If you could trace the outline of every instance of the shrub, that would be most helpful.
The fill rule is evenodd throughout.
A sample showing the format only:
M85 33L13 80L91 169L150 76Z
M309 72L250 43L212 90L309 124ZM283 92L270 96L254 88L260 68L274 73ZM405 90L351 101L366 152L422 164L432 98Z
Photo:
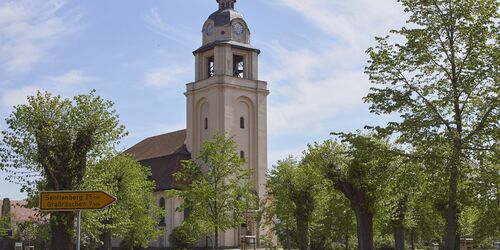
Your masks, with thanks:
M169 240L173 248L179 250L188 249L192 249L196 246L200 239L203 235L202 230L200 225L193 224L186 221L179 226L175 228L169 236Z

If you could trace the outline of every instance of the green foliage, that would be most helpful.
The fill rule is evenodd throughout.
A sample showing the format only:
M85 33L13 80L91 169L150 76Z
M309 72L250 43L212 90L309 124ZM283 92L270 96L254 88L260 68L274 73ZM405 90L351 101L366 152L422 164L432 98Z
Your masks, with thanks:
M84 176L87 162L108 156L113 153L114 145L125 135L123 126L120 126L112 102L103 100L92 91L89 95L78 95L72 99L64 99L59 96L54 96L48 93L43 94L39 92L34 96L29 96L26 104L14 107L14 111L6 120L9 129L2 132L3 137L0 152L1 159L0 168L11 172L13 180L17 180L30 195L34 195L38 190L36 185L37 181L29 177L41 176L44 184L44 190L64 190L74 188L73 184L79 184Z
M20 236L24 237L25 242L28 242L37 249L46 249L47 246L50 239L51 233L50 224L45 221L28 221L17 224L16 234L20 235Z
M317 143L310 145L304 159L303 163L314 169L331 182L331 186L339 193L349 200L349 205L357 219L358 245L362 248L373 249L373 218L380 210L380 204L385 198L387 182L397 164L397 151L385 140L380 139L372 135L367 135L347 133L335 133L340 141L328 140L322 143ZM349 226L349 221L346 222Z
M344 193L343 183L346 183L363 192L365 197L365 201L363 205L370 211L375 212L377 201L383 192L395 163L395 153L391 148L387 141L381 140L371 136L356 134L346 134L338 133L340 143L333 140L328 140L322 143L317 143L310 145L304 160L306 163L319 170L325 177L331 181L335 188Z
M0 169L5 170L10 173L9 179L23 186L21 191L26 191L33 202L39 191L66 190L75 190L81 183L86 173L88 163L96 163L98 159L106 158L114 153L114 147L125 134L124 127L120 125L112 102L104 100L93 91L88 95L79 95L71 99L64 99L59 96L54 96L48 93L43 94L39 92L35 95L27 98L27 103L14 107L14 111L6 120L8 127L7 131L2 131L2 142L0 146ZM72 230L74 222L74 212L51 212L50 217L53 248L69 249L72 245Z
M395 250L395 248L393 246L393 240L389 237L377 237L375 240L375 249L378 250Z
M7 216L0 216L0 237L4 237L8 236L8 232L7 229L11 228L11 220L10 215L5 215Z
M354 218L344 197L333 192L331 183L309 165L305 165L303 161L299 162L290 157L279 162L273 167L268 176L267 191L273 201L266 208L265 218L267 222L278 237L279 241L284 248L294 247L316 249L330 249L333 242L344 242L346 232L349 238L355 231L353 223Z
M196 221L191 220L187 219L189 220L184 221L181 225L175 228L169 236L169 240L173 248L181 250L186 249L192 249L196 246L199 241L207 232L204 231L204 225Z
M400 113L401 119L390 123L385 128L377 128L380 132L397 134L399 142L408 144L427 161L441 164L428 164L429 185L445 187L439 189L441 197L434 196L436 202L447 219L446 236L446 249L453 249L456 235L462 227L458 225L458 221L465 221L460 212L473 205L478 193L470 187L477 183L475 172L481 167L481 152L489 151L498 153L500 104L499 49L498 1L494 0L405 0L401 2L409 14L408 27L392 31L395 37L405 43L398 43L389 36L376 38L377 45L366 52L371 56L365 71L375 85L364 99L371 104L370 110L376 114ZM492 175L499 176L498 171Z
M118 238L122 238L126 247L147 247L150 242L158 237L163 232L156 228L158 220L164 215L160 208L156 206L153 194L155 186L154 182L148 179L151 174L148 168L143 167L136 161L129 156L124 155L120 155L109 159L102 160L97 164L89 165L88 170L81 188L85 190L100 190L105 191L115 196L117 200L114 204L104 210L94 211L89 211L82 214L83 222L82 226L85 236L89 242L99 245L100 238L103 233L110 231L112 236Z
M261 239L262 244L266 250L276 250L281 249L277 247L280 245L275 244L273 241L272 237L268 235L263 235Z
M296 244L299 249L306 249L309 245L309 227L314 209L313 189L318 180L309 177L306 169L300 167L298 162L291 158L279 162L270 172L267 187L268 194L272 196L273 200L267 210L267 217L276 224L273 228L280 239L282 245L287 246ZM292 238L293 243L289 242Z
M205 225L209 233L217 234L226 230L237 227L245 221L244 213L251 209L256 209L258 203L254 194L255 186L250 180L252 173L251 169L244 166L244 160L242 160L236 150L235 142L224 134L219 134L214 136L212 140L203 142L203 149L196 158L182 163L183 167L175 176L178 181L188 184L181 186L179 190L173 190L167 191L168 195L172 197L180 197L185 201L180 209L189 208L191 212L190 216L190 220ZM218 246L218 240L215 236L215 245Z
M499 156L500 154L497 152L483 155L481 163L477 166L473 180L468 183L469 188L474 190L477 195L472 203L473 205L469 207L464 211L464 215L460 221L460 225L464 232L464 235L472 236L476 242L484 242L491 245L491 240L496 240L500 238L500 193L497 191L500 184L500 165L497 163L500 162Z

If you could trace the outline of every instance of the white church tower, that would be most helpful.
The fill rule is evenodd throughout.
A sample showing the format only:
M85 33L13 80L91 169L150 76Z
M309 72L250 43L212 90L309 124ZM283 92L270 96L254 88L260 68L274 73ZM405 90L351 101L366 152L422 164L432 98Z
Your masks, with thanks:
M266 82L258 80L258 58L260 51L250 45L250 31L242 15L234 9L236 0L217 0L220 9L209 16L202 29L202 46L193 53L195 57L195 82L187 84L187 90L185 94L187 98L187 135L186 142L187 148L194 157L200 152L203 141L210 139L214 134L224 132L234 137L240 156L245 158L247 166L253 169L255 189L260 198L264 197L267 166L267 105L266 100L269 93Z
M266 82L258 80L258 58L260 51L250 45L250 31L242 15L234 9L236 0L216 0L219 6L218 10L209 16L202 29L202 46L193 52L195 59L195 82L189 83L185 94L187 98L187 130L180 130L147 138L125 151L142 164L150 168L155 185L155 196L158 206L166 211L166 216L159 221L159 227L165 230L165 234L156 242L151 245L155 247L170 247L168 239L175 227L179 226L187 215L185 212L175 210L182 204L180 199L166 197L165 191L177 188L174 172L181 170L181 161L196 157L200 152L203 141L211 139L216 133L226 133L234 138L240 156L245 159L246 167L253 169L253 180L255 191L262 200L265 196L265 189L267 166L267 105L266 100L269 93ZM240 236L246 233L259 237L261 233L257 227L256 222L249 220L247 225L224 232L219 239L220 246L237 248L240 244ZM200 241L200 245L208 244Z

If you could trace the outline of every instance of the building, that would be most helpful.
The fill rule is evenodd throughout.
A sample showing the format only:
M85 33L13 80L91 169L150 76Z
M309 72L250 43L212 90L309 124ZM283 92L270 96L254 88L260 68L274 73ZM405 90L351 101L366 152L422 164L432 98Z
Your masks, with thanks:
M203 141L211 138L214 134L224 132L234 137L240 156L245 158L247 166L253 169L253 180L255 184L255 190L262 199L264 195L267 167L267 97L269 93L266 82L258 80L258 58L261 51L250 44L250 30L242 15L235 8L236 0L216 0L220 8L210 15L202 28L202 46L194 51L195 61L195 81L186 85L187 113L187 129L147 138L126 151L131 154L144 165L151 168L156 187L155 196L160 207L164 207L167 215L160 223L165 229L165 234L154 247L169 247L168 236L184 219L184 212L175 211L182 201L174 199L167 199L163 191L176 187L176 179L171 175L180 169L180 161L194 157L200 152ZM230 247L239 247L241 229L236 228L221 235L219 241L221 246Z
M37 214L39 210L32 208L28 208L27 205L28 205L27 201L12 201L8 198L4 198L3 200L0 200L0 216L9 216L10 222L10 228L8 228L8 232L12 237L12 229L16 228L16 226L20 223L28 221L35 221L42 222L43 218ZM0 225L1 227L6 226L4 225Z

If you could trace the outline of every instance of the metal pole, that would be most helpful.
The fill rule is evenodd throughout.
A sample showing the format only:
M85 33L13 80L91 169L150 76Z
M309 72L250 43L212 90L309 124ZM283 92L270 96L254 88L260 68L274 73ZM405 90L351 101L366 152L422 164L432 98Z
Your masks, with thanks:
M77 233L76 246L76 250L80 250L80 240L81 224L81 210L77 210Z

